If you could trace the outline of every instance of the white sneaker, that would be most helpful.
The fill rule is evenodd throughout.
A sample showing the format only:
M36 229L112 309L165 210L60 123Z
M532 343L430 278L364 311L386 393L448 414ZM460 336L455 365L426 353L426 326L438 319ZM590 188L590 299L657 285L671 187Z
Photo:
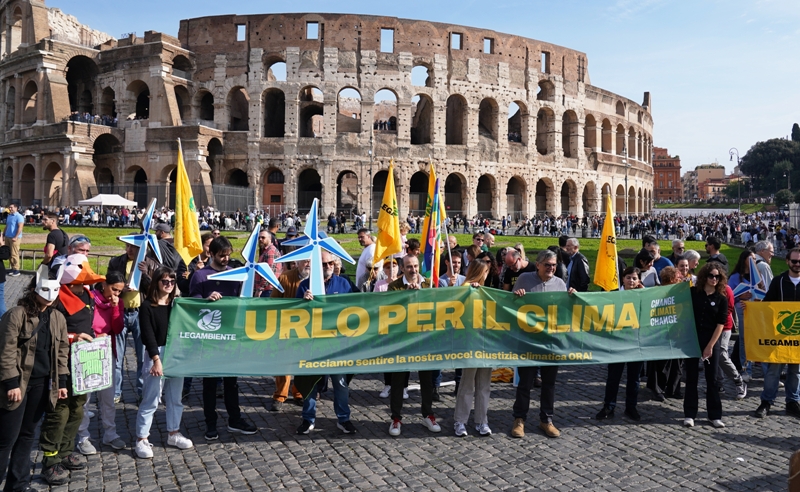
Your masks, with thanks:
M747 384L743 381L741 385L737 387L737 393L736 398L737 400L741 400L745 398L747 394Z
M779 381L779 388L784 388L785 386L784 382L783 381Z
M455 435L459 437L464 437L468 435L468 433L466 429L464 424L456 421L454 424Z
M135 447L135 451L136 455L140 458L145 459L153 458L152 444L150 444L148 440L144 439L145 440L138 440Z
M97 453L96 449L90 441L89 439L85 439L85 440L78 443L76 447L79 453L86 456L93 455Z
M176 447L180 449L189 449L193 447L193 442L189 439L185 437L179 432L175 434L169 435L167 443L168 445Z
M725 425L720 419L716 419L712 420L709 419L709 421L712 425L713 427L718 428L723 428L726 426Z
M379 397L382 398L388 398L390 394L391 386L387 385L386 385L383 390L383 391L380 392Z
M390 426L389 431L390 436L391 436L395 437L400 435L401 433L401 421L399 420L393 420Z
M684 421L683 425L686 427L694 427L694 419L690 418L685 418Z
M403 399L405 400L409 398L408 391L407 393L407 388L404 388L403 391Z
M488 424L478 424L480 425L476 425L476 431L478 431L481 436L487 436L492 434L492 432Z
M745 372L740 374L742 379L745 383L749 383L752 379L752 376L748 373Z
M437 433L441 431L441 426L437 423L434 415L429 415L423 419L423 425L428 428L432 432Z

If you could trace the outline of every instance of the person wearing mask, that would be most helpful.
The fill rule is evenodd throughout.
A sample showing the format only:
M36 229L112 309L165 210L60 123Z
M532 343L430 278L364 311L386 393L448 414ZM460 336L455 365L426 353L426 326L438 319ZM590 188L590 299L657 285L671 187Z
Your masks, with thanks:
M18 207L15 203L8 204L8 213L5 226L3 233L4 243L10 247L10 253L9 266L11 270L7 275L12 277L20 275L19 269L20 267L20 247L24 225L24 218L18 211Z
M121 273L112 271L106 277L106 281L96 284L92 292L95 308L92 324L93 331L96 337L111 336L112 354L116 357L116 336L123 331L123 309L119 298L125 285L125 278ZM116 430L115 417L116 413L114 399L115 383L107 388L96 392L95 394L103 428L103 443L117 450L124 449L126 445L120 438ZM88 412L84 411L84 415L77 434L77 450L84 455L94 455L97 451L89 439L89 430L90 418ZM116 377L116 372L111 378Z
M0 320L0 424L0 483L5 478L5 491L30 491L31 469L31 452L33 447L35 430L47 408L55 407L58 401L67 399L69 344L65 318L61 313L49 308L57 298L60 285L59 280L49 280L49 267L42 265L39 269L15 307L11 308ZM54 485L61 485L69 482L69 472L58 462L49 472L45 480Z
M701 352L701 358L688 358L685 363L686 377L686 385L684 401L684 427L693 427L698 413L698 392L699 364L703 362L707 389L706 394L708 419L715 428L726 427L722 420L722 409L720 395L716 388L716 375L719 364L720 350L719 340L728 316L728 303L725 293L726 278L725 271L714 261L703 266L698 273L696 286L691 287L691 293L696 329Z
M391 383L392 389L390 395L390 407L392 421L389 428L389 434L394 437L401 435L402 422L403 392L399 390L408 386L409 371L392 373ZM435 371L418 371L420 383L420 390L422 409L422 423L430 431L436 433L440 432L441 428L437 422L432 408ZM419 259L414 256L408 256L404 259L403 268L403 276L389 284L388 291L414 290L425 289L431 287L428 279L419 274Z
M488 424L488 408L490 397L490 389L492 368L463 368L461 379L457 393L454 415L454 427L455 435L461 437L467 436L466 424L469 418L470 411L474 404L474 417L475 429L480 435L485 436L491 435L492 431ZM475 288L483 286L491 267L489 262L482 260L472 261L468 269L464 284Z
M78 429L83 418L84 405L87 400L87 395L75 395L72 391L71 378L67 379L67 399L59 400L54 407L46 412L40 433L40 447L43 452L42 475L49 484L52 480L59 481L59 467L72 471L87 468L86 460L73 452ZM92 328L94 312L94 299L86 286L105 280L103 276L96 275L92 270L86 257L81 254L74 254L67 257L58 274L61 286L58 292L58 298L52 307L63 315L71 342L80 341L93 341L94 332Z
M576 292L572 287L568 289L566 283L555 275L557 264L556 253L546 249L539 252L535 266L535 271L520 275L515 284L514 293L521 297L533 292ZM540 400L540 422L539 427L547 437L555 438L560 436L560 432L554 425L552 421L554 413L555 385L558 372L558 366L541 366L540 370L542 382ZM525 434L524 430L525 422L530 406L530 393L536 373L534 366L523 366L518 368L519 382L513 407L514 422L510 435L515 438L522 438Z
M241 282L213 280L209 280L208 276L215 273L232 269L228 265L232 251L231 242L225 236L220 236L213 239L208 247L211 254L209 263L194 273L190 285L189 297L202 298L213 303L225 297L239 297L241 288ZM237 377L223 377L223 391L224 403L228 416L228 432L250 435L257 433L257 428L243 418L239 404ZM216 394L217 378L203 378L203 408L206 426L205 440L209 441L216 440L220 437L217 430Z
M789 269L773 279L763 300L764 302L791 301L795 302L800 301L800 248L795 247L787 253L786 259ZM781 372L784 364L770 363L762 363L762 369L764 373L764 388L761 395L761 403L754 414L758 418L763 418L768 415L777 398ZM800 417L800 364L788 364L785 386L786 414L796 417Z
M632 362L609 363L605 390L604 407L596 414L595 419L602 420L613 418L616 404L619 387L623 371L627 367L626 404L624 414L634 421L640 421L641 417L637 409L637 403L639 387L639 376L643 366L643 361L636 361ZM639 278L639 269L635 267L629 267L622 272L622 287L618 290L632 290L642 288Z
M44 256L42 260L43 264L49 265L54 256L62 256L67 255L69 240L69 236L62 230L58 228L58 215L54 212L46 212L42 220L42 229L48 231L44 249Z
M338 419L337 426L343 433L348 434L356 433L357 430L350 420L349 395L349 382L352 376L344 374L334 374L330 376L333 389L333 406ZM303 382L308 382L311 390L304 396L302 414L303 421L295 431L300 435L307 434L314 429L318 394L326 380L326 376L304 376L303 379L296 378L299 386L303 387ZM351 284L344 278L333 274L334 264L333 255L327 251L322 250L321 255L325 291L326 295L344 294L353 292ZM299 284L295 297L313 301L314 296L310 289L310 279L306 278Z
M181 400L181 393L183 385L183 378L164 378L162 363L167 336L170 315L176 293L177 274L171 268L161 266L155 271L140 310L140 318L143 342L145 346L147 355L144 366L144 378L143 397L139 407L136 419L136 430L137 440L134 453L140 458L147 459L153 457L152 445L148 439L153 417L161 399L162 391L165 406L168 436L167 444L181 449L189 449L193 447L192 441L180 434L180 426L183 407Z

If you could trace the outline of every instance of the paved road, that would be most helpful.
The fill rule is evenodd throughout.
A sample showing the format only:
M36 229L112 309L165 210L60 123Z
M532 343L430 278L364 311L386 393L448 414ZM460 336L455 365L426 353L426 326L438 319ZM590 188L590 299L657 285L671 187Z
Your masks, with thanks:
M388 401L377 396L382 387L382 375L359 375L351 386L352 419L359 430L357 435L342 435L337 429L330 394L321 400L316 429L307 437L293 434L301 420L299 407L287 405L282 413L268 413L274 388L272 378L241 378L240 383L242 410L260 429L252 436L233 436L225 430L225 413L220 399L220 440L206 444L199 383L194 386L183 415L184 433L195 442L195 449L184 451L165 447L167 437L163 407L157 412L150 439L154 446L154 460L135 459L130 449L117 452L105 447L89 459L89 469L73 473L71 483L54 491L104 490L309 490L629 490L704 489L727 490L786 490L789 456L800 447L800 422L783 412L782 389L777 413L761 421L750 416L758 405L762 380L753 381L747 400L733 401L734 388L729 382L723 401L725 429L715 429L703 420L693 429L682 428L682 401L654 402L646 389L639 394L641 422L633 423L618 410L616 419L600 423L592 419L601 406L606 370L604 366L564 367L558 375L555 424L563 431L559 439L548 439L536 429L538 403L532 406L524 439L509 438L514 389L510 384L493 383L489 419L494 435L482 438L469 425L470 437L458 438L452 434L454 398L449 387L434 408L443 426L442 434L432 435L420 424L418 391L412 391L406 406L402 437L388 437ZM133 442L136 407L130 380L125 381L124 403L117 405L117 431L127 442ZM34 488L48 489L39 476L41 452L35 452ZM9 279L7 294L20 293L24 278ZM93 418L91 432L93 443L99 443L98 422ZM127 362L129 373L135 362L129 350ZM702 401L700 417L705 415ZM624 387L619 396L624 402Z

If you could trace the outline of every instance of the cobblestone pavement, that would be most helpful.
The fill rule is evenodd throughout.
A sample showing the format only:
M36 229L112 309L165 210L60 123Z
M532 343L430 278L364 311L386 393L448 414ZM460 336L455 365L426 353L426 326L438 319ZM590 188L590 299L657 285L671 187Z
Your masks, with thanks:
M510 438L514 389L511 384L493 383L489 415L493 436L480 438L469 424L470 437L460 438L453 436L453 386L442 387L442 401L433 405L444 430L434 435L421 425L419 391L411 391L405 406L402 435L394 439L388 435L389 418L388 399L381 399L382 374L357 375L351 386L352 419L359 433L345 436L336 427L330 391L320 400L316 429L307 437L293 433L301 421L300 408L288 403L280 413L269 412L274 384L272 378L240 378L241 409L260 430L252 436L233 435L226 431L224 405L218 400L220 440L205 443L200 381L195 381L183 414L183 433L194 441L195 448L184 451L166 447L167 434L163 406L156 414L149 441L154 444L154 460L135 459L131 448L117 452L101 445L97 418L92 419L91 436L100 453L88 457L89 469L72 473L71 484L52 489L58 491L101 490L334 490L655 490L679 489L750 490L786 490L789 456L800 447L800 421L785 414L781 389L775 413L762 421L751 416L759 402L762 379L752 381L747 399L736 402L734 386L727 381L723 402L725 429L717 429L699 418L695 429L682 428L682 402L674 399L658 404L644 388L639 394L640 423L623 416L624 387L620 387L620 406L614 419L599 423L592 418L601 407L606 371L604 366L562 367L557 379L555 425L563 432L559 439L548 439L537 429L538 390L534 390L525 438ZM129 376L135 365L130 348L126 360L128 371L122 403L117 406L116 422L120 437L133 443L137 406ZM41 453L36 451L33 488L48 490L40 475ZM8 280L7 295L21 291L22 276ZM701 400L699 417L705 417L705 404ZM452 373L445 373L445 381L452 380Z

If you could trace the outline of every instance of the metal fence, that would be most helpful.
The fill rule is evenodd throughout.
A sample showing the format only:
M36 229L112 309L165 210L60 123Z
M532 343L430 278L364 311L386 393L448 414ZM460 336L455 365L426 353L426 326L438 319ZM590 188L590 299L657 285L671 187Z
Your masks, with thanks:
M224 213L232 213L238 209L246 211L256 205L255 190L251 188L227 185L212 185L212 196L207 196L207 188L202 185L192 185L192 191L196 207L205 207L210 206ZM159 206L165 206L175 209L175 184L150 185L137 183L130 185L102 185L87 188L88 196L94 196L99 193L108 194L117 194L137 203L140 208L147 207L151 198L156 198Z

